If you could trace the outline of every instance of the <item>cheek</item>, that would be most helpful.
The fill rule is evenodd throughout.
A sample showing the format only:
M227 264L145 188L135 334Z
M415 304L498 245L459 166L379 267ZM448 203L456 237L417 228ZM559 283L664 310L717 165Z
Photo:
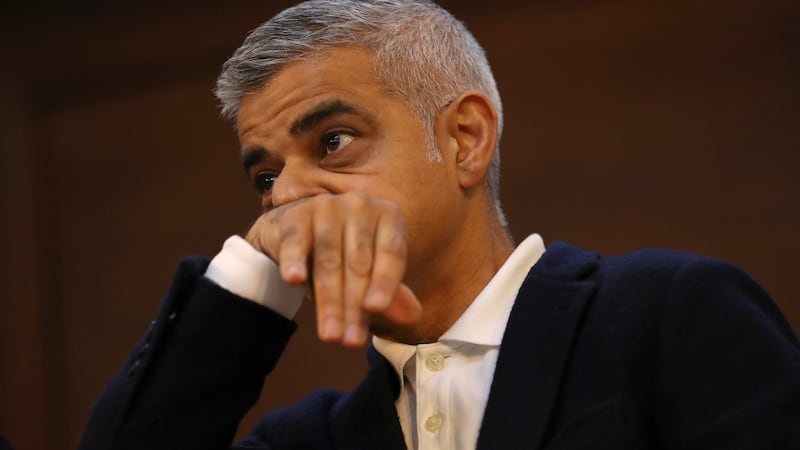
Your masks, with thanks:
M419 233L420 237L438 240L449 234L455 218L460 214L459 209L460 204L451 184L442 179L442 173L431 173L430 176L416 179L406 186L408 190L404 195L406 204L401 205L410 228L413 226L415 235Z

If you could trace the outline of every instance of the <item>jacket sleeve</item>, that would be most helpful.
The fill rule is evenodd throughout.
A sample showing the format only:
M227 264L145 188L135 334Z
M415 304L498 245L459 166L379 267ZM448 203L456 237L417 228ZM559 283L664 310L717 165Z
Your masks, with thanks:
M727 264L714 261L703 260L687 263L676 274L665 306L661 331L662 350L659 359L660 390L655 399L657 423L661 423L659 440L663 448L736 450L781 449L796 449L800 440L800 348L790 326L769 296L744 272Z
M260 305L233 295L203 277L208 261L195 257L182 262L158 314L144 338L136 347L122 370L114 376L96 403L89 419L79 450L177 449L216 450L229 448L241 418L258 399L265 376L272 370L296 327L294 323Z

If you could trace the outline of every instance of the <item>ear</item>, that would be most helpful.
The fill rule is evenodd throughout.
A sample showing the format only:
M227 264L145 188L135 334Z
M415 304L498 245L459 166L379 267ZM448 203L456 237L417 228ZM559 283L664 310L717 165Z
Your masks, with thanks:
M442 117L447 138L448 149L441 148L444 158L454 158L457 177L462 188L471 188L485 182L486 176L494 154L497 140L497 113L491 102L485 94L477 91L468 91L452 102L446 109Z

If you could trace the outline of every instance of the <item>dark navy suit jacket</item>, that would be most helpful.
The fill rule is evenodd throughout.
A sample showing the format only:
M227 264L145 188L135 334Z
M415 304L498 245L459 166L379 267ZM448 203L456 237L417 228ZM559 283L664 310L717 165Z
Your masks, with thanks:
M800 448L800 348L786 320L765 292L738 268L715 260L679 252L654 250L607 258L559 243L550 246L522 284L504 336L478 441L478 449L726 449L779 450ZM265 376L272 370L296 325L252 302L231 295L202 277L207 261L192 258L182 264L156 321L121 372L112 379L92 412L80 450L229 449L239 420L258 398ZM394 404L399 381L386 360L370 349L370 370L354 392L316 391L297 404L268 413L236 449L401 449L405 447Z

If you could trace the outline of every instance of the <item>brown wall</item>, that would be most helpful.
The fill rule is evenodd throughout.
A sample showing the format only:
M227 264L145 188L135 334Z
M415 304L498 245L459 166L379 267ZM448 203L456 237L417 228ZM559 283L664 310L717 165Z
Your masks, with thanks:
M201 0L188 9L174 7L102 8L91 3L79 10L28 7L3 16L0 87L0 197L2 268L0 275L0 430L22 450L69 448L76 444L91 404L151 320L177 261L188 253L213 254L227 235L244 231L259 209L240 172L236 142L229 125L218 119L211 91L220 65L248 31L289 2L231 2L225 9ZM708 254L733 261L752 273L775 297L796 328L800 330L800 291L795 284L800 248L800 76L800 3L788 0L735 0L720 7L709 1L585 1L493 2L489 11L481 1L445 1L468 24L488 50L505 103L503 201L516 237L539 231L547 241L566 240L611 254L646 246L668 246ZM267 408L292 401L313 387L350 388L364 366L362 354L323 347L313 337L312 308L304 308L298 320L302 327L266 388L270 393L246 420L245 429Z

